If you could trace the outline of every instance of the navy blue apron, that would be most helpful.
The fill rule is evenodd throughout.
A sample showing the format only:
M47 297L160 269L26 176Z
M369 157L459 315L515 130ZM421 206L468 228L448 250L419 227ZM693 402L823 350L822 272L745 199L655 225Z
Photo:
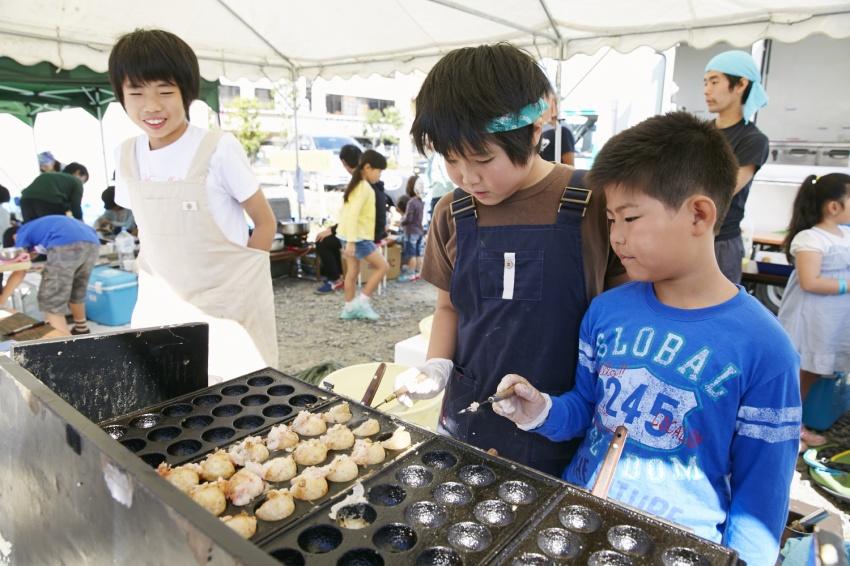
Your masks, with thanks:
M493 448L502 456L559 477L581 441L552 442L540 435L518 429L513 422L496 414L488 406L473 414L457 415L458 411L493 394L504 375L514 373L524 376L541 391L558 395L573 388L580 324L587 307L581 240L581 223L592 193L583 187L584 171L575 171L561 199L556 222L550 225L527 225L478 227L474 199L459 189L454 192L452 214L456 227L457 256L451 282L450 296L458 315L457 345L454 360L455 367L444 396L440 424L451 436L485 450Z

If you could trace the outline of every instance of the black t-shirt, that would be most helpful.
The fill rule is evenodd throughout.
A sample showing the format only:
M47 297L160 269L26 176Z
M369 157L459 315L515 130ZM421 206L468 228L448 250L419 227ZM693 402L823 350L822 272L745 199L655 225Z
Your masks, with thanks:
M394 206L392 199L385 193L383 180L371 185L375 193L375 204L376 208L375 225L375 241L377 242L387 237L386 227L387 219L387 212L391 206Z
M742 120L734 125L720 130L725 136L731 147L740 167L751 165L755 167L754 175L766 161L769 154L769 140L752 122L746 123ZM752 182L752 178L733 198L716 240L728 240L741 235L740 223L744 216L745 205Z
M556 161L560 164L560 159L555 160L555 128L545 129L542 134L540 155L544 160L552 162ZM571 131L566 126L560 126L561 132L561 153L575 152L575 142Z

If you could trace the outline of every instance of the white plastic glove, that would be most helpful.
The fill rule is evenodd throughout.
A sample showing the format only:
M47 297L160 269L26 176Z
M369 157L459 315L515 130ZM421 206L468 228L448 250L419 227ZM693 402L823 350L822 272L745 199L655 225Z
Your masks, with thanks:
M542 393L535 388L523 377L515 374L509 374L502 379L497 387L497 393L515 385L513 396L501 401L494 403L492 407L494 412L514 422L521 430L531 430L541 425L546 419L551 408L551 399L548 394Z
M451 376L453 368L453 361L442 358L430 358L422 367L406 370L397 376L394 383L394 392L404 387L408 392L396 398L399 402L408 407L413 405L414 400L429 399L434 397L444 390Z

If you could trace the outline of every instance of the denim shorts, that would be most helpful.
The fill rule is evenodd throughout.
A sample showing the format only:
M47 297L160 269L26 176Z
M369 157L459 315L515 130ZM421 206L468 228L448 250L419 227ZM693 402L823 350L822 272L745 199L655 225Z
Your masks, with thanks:
M355 258L361 261L378 249L377 245L372 241L366 240L355 241ZM343 248L345 248L347 241L339 239Z
M405 235L403 243L402 255L404 258L421 257L423 252L424 236L422 235Z

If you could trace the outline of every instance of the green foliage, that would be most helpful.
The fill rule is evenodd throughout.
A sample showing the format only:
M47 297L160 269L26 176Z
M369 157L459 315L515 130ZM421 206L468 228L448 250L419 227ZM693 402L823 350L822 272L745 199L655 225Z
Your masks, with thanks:
M248 99L239 97L234 99L228 106L227 109L233 112L236 123L236 127L234 134L240 142L248 155L249 160L253 161L257 154L263 141L268 137L267 133L262 131L260 126L259 113L261 107L261 103L255 99Z
M374 109L368 111L366 115L366 129L365 134L372 138L374 145L378 145L383 141L394 144L398 144L399 138L392 132L396 132L403 126L403 119L398 109L393 105L382 110Z

